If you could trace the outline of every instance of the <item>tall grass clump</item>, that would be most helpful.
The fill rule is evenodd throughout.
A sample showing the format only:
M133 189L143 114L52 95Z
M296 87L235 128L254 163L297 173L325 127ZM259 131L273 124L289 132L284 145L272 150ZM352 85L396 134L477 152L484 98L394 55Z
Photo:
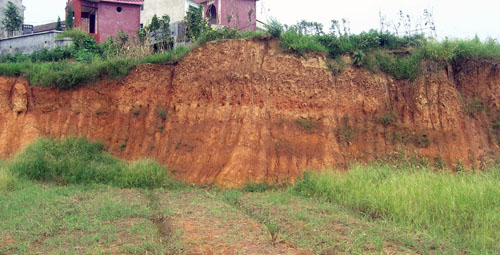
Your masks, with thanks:
M8 170L6 162L0 161L0 192L10 190L14 188L16 184L17 180L17 178Z
M20 177L32 180L55 182L63 184L76 183L86 184L93 183L109 184L121 187L135 187L146 188L170 186L176 183L169 176L165 168L153 161L140 161L129 164L115 158L106 152L103 144L98 142L90 142L84 138L68 138L59 141L43 138L36 141L23 152L16 156L8 166L10 171Z
M318 52L328 52L328 49L318 42L314 36L308 35L303 35L292 29L291 29L281 34L280 41L281 46L285 51L293 53L300 55L303 55L307 53Z
M346 173L327 173L317 174L308 172L297 183L292 191L304 196L321 198L332 202L341 204L373 219L380 218L387 219L420 230L424 230L435 237L444 239L460 248L472 253L496 253L500 252L500 187L500 170L496 169L482 173L468 173L454 174L442 172L434 172L430 170L420 170L410 167L399 169L383 165L364 166L359 164Z
M176 62L182 60L185 55L190 52L193 48L192 46L180 46L171 50L144 57L140 62L143 63L167 63Z

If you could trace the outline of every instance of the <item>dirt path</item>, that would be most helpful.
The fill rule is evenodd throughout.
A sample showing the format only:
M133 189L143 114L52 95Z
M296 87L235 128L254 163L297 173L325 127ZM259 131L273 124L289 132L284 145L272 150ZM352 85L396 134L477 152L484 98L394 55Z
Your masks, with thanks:
M267 228L249 217L240 211L202 191L199 192L181 193L167 193L159 195L159 203L162 208L168 208L172 227L175 229L181 230L180 237L187 254L313 254L299 249L293 244L287 242L273 243L271 235Z

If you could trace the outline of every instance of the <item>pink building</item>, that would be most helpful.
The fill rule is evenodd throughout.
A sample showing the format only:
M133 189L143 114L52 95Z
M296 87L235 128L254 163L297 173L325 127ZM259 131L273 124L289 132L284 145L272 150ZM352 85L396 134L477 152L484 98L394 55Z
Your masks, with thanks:
M259 0L197 0L197 2L203 5L205 12L205 16L209 19L211 24L227 26L233 28L243 31L254 30L256 29L256 2Z
M137 36L137 32L140 27L140 10L145 1L142 0L68 0L66 10L71 5L73 9L74 24L75 28L79 28L90 34L99 42L105 42L109 36L116 36L116 31L121 30L131 36Z

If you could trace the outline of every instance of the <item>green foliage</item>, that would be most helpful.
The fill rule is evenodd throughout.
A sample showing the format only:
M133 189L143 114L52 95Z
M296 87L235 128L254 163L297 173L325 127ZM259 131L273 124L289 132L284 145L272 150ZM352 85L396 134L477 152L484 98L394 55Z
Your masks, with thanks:
M418 76L420 72L420 64L422 59L422 55L418 54L406 55L408 56L391 55L380 51L376 53L375 58L377 60L377 64L376 68L393 75L396 78L402 80L414 81Z
M18 181L16 177L11 174L7 167L7 163L0 161L0 192L14 189Z
M467 253L498 253L500 238L498 230L500 223L500 176L498 168L481 173L465 173L452 175L444 172L435 172L408 167L404 168L393 168L383 165L366 166L358 165L344 173L331 173L315 174L307 171L293 189L293 192L304 196L324 199L331 202L340 204L373 219L381 218L419 230L426 230L429 234L446 240L463 249Z
M62 31L62 25L60 17L58 16L57 22L56 24L56 28L54 28L58 31Z
M207 31L209 30L209 26L208 22L203 16L203 6L199 4L198 8L190 7L186 14L185 18L186 28L186 36L187 40L192 41L197 41L199 37Z
M226 27L225 27L221 29L212 29L204 33L199 37L198 42L200 45L210 41L213 41L227 39L236 39L241 37L240 33L238 30Z
M193 47L180 46L175 48L168 51L147 56L138 61L140 62L138 63L171 63L180 61L183 57L193 49Z
M166 169L161 166L157 163L149 160L134 162L129 165L117 159L106 153L102 143L93 143L83 138L67 138L60 141L45 139L40 139L36 141L23 152L15 157L8 167L11 172L16 174L20 177L33 180L46 181L52 181L63 184L74 183L98 183L115 185L121 187L132 187L149 188L170 186L174 184L168 175Z
M338 142L346 143L349 144L350 142L354 137L355 130L352 126L350 122L351 122L349 116L347 116L347 115L343 117L339 126L335 131L336 131L337 137Z
M359 67L363 65L363 64L366 60L366 55L362 50L358 50L353 53L353 63L357 66Z
M474 97L470 102L466 102L464 103L465 105L464 106L466 114L467 114L472 117L475 117L484 110L485 106L485 105L481 100L480 98L476 97Z
M395 119L394 115L392 111L389 111L384 114L384 115L379 118L379 122L385 127L386 127L394 123Z
M246 184L242 189L243 192L264 192L277 189L276 185L269 184L264 182L253 182L249 180Z
M302 118L300 118L295 120L295 123L305 130L309 132L320 125L320 122L313 120Z
M308 35L302 35L296 32L295 30L291 29L281 34L280 42L283 49L288 52L294 53L300 55L305 55L306 53L321 52L326 52L329 50L325 47L320 43L319 43L315 37Z
M8 2L7 8L3 10L3 15L4 17L2 21L2 24L6 31L8 31L11 35L13 31L17 31L20 30L23 23L23 19L21 15L19 13L17 6L10 2Z
M66 21L65 26L66 24L66 30L73 30L74 26L73 15L73 8L72 6L68 6L66 14Z
M265 28L270 35L274 38L280 38L282 33L285 31L284 27L277 19L271 18L268 22L268 24L265 24Z
M56 39L70 38L74 41L73 42L79 43L85 39L89 39L93 37L92 36L78 28L70 29L67 26L65 31L56 35Z
M300 20L302 21L296 23L295 25L291 26L291 29L294 29L298 33L304 35L320 35L324 34L323 29L323 24L316 22L312 22L304 20Z
M48 49L44 49L33 53L30 55L24 57L28 58L31 58L32 63L33 62L53 62L62 60L70 58L73 56L74 49L71 47L64 47L60 46L49 50Z
M165 108L158 108L160 109L156 109L158 110L156 111L158 115L161 119L161 120L165 121L167 117L167 113Z

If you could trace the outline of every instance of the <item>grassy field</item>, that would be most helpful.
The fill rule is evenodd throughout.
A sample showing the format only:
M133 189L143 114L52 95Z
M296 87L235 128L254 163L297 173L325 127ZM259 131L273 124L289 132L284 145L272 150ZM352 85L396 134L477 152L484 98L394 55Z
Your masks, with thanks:
M108 155L99 143L91 143L84 139L69 138L61 141L39 140L15 157L7 161L0 161L0 254L269 254L497 254L500 250L500 170L494 169L481 173L465 172L454 174L441 170L409 166L391 167L384 165L358 165L344 173L325 172L321 174L306 173L295 185L285 188L254 184L239 190L202 189L174 182L166 175L158 174L158 166L155 162L127 164ZM103 175L99 171L110 171Z

